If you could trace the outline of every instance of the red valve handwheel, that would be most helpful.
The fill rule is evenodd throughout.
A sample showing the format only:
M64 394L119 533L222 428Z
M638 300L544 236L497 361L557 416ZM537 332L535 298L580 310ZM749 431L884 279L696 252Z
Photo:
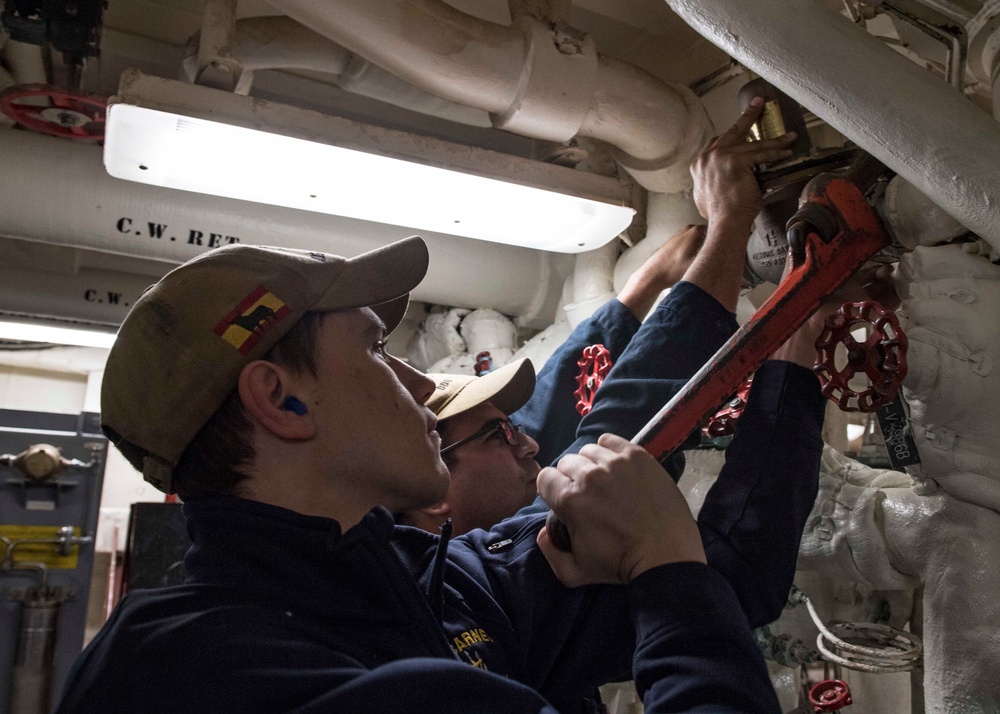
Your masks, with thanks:
M609 352L602 344L595 344L583 349L581 358L577 362L580 371L576 379L578 386L573 395L577 398L576 409L581 416L586 416L591 411L595 394L610 370L612 365Z
M823 331L816 340L817 360L814 370L821 380L823 394L845 411L872 412L894 399L907 372L906 353L908 343L895 314L873 301L845 303L838 311L827 318ZM858 373L866 375L870 382L870 388L860 392L852 390L847 383ZM871 334L860 343L851 332L865 325L871 326ZM838 346L842 346L846 353L846 363L838 369Z
M61 137L90 141L103 141L106 120L107 98L98 95L72 91L44 84L15 85L0 93L0 111L26 128Z
M846 682L839 680L825 680L813 686L808 693L809 701L816 712L834 712L852 704L852 698L850 690Z
M483 351L477 354L475 366L474 368L476 376L482 376L492 371L493 361L489 351Z
M737 391L715 415L711 417L707 424L703 427L702 432L707 438L718 438L734 434L736 424L746 406L748 396L754 375L750 375L740 386Z

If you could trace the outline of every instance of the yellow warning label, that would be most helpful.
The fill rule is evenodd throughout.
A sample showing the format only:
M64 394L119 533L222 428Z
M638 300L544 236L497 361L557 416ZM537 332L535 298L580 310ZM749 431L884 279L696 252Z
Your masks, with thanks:
M0 524L0 534L15 544L11 552L14 563L42 563L51 569L76 569L78 560L79 546L74 544L69 547L69 556L60 555L60 544L56 541L60 526L33 526ZM6 550L10 548L7 542L0 540L0 548ZM73 531L74 536L80 536L80 529L74 526ZM52 542L35 542L44 540Z

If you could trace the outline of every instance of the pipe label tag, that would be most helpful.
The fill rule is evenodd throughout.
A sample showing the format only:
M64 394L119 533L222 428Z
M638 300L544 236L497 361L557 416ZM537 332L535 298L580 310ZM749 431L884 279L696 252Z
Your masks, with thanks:
M920 458L914 441L907 414L907 409L900 393L894 400L878 409L876 414L892 469L902 471L904 467L919 464Z

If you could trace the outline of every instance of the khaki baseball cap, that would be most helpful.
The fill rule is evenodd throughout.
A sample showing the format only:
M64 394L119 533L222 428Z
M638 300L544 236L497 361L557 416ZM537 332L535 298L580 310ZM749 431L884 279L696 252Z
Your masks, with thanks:
M533 393L535 384L535 371L529 359L520 359L480 377L448 374L427 374L436 384L434 392L426 403L441 421L458 415L487 401L491 402L507 416L525 404Z
M190 442L235 389L243 366L264 356L307 312L371 307L392 331L404 316L410 291L424 278L428 263L427 249L420 237L411 237L350 259L321 252L258 246L234 245L211 250L171 271L142 295L124 319L107 361L101 393L101 427L124 454L143 454L141 464L129 457L147 481L165 493L173 493L172 471Z

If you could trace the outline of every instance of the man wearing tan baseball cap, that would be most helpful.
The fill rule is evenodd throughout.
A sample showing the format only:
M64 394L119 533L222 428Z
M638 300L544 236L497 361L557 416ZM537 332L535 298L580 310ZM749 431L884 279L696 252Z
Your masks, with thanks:
M426 405L438 416L438 428L443 443L442 456L452 475L447 497L430 507L396 515L398 522L436 533L449 518L454 536L479 528L487 529L532 504L537 496L536 479L540 469L573 444L581 417L575 407L576 376L582 349L596 343L605 347L613 361L617 361L635 335L643 319L662 292L679 282L704 241L705 227L690 225L674 234L631 275L618 295L578 325L547 362L536 390L535 370L529 359L521 359L483 375L429 374L436 386ZM683 357L692 373L729 335L720 331L699 350L688 351Z
M647 452L609 433L538 474L538 491L572 533L574 552L559 552L546 536L544 514L523 515L453 540L395 525L390 514L433 505L445 496L449 483L433 412L426 406L436 383L385 351L385 338L427 268L427 247L415 237L351 259L315 252L249 247L218 248L170 272L138 301L122 325L104 376L102 421L110 438L151 483L182 496L192 546L185 558L185 584L130 592L77 661L64 688L59 714L215 712L568 712L596 685L635 676L649 713L690 709L771 712L779 706L734 590L706 561L698 529L679 490ZM731 168L739 207L760 201L751 167L774 156L789 139L743 142L760 108L749 110L712 150ZM747 431L745 453L758 454L787 426L762 399L761 416ZM789 414L798 434L813 435L809 405ZM788 448L771 476L784 487L790 465ZM749 221L721 228L738 243ZM796 391L782 382L781 395Z
M435 383L435 389L426 404L438 416L438 430L442 437L442 457L452 477L446 497L432 506L396 515L398 522L437 533L444 522L450 518L453 535L460 535L476 528L487 529L532 503L537 495L536 481L540 468L535 459L538 443L508 418L531 398L535 385L535 372L530 360L520 359L479 377L449 374L428 374ZM456 426L460 430L468 426L473 430L461 438L452 438Z
M146 292L127 315L109 356L102 385L101 403L102 429L146 480L166 493L176 493L175 470L186 461L200 461L197 454L182 458L194 438L227 401L235 401L242 370L277 346L289 331L313 333L312 319L304 326L298 322L305 316L370 306L389 332L399 323L406 309L409 291L422 279L427 267L427 252L420 238L411 238L350 260L320 252L261 247L237 246L205 253L174 270ZM315 371L308 358L278 347L277 362ZM234 432L227 420L239 409L230 409L214 421L213 431ZM233 489L243 479L233 473L225 481ZM209 483L205 488L218 492L217 484ZM243 441L238 434L229 434L230 438Z

